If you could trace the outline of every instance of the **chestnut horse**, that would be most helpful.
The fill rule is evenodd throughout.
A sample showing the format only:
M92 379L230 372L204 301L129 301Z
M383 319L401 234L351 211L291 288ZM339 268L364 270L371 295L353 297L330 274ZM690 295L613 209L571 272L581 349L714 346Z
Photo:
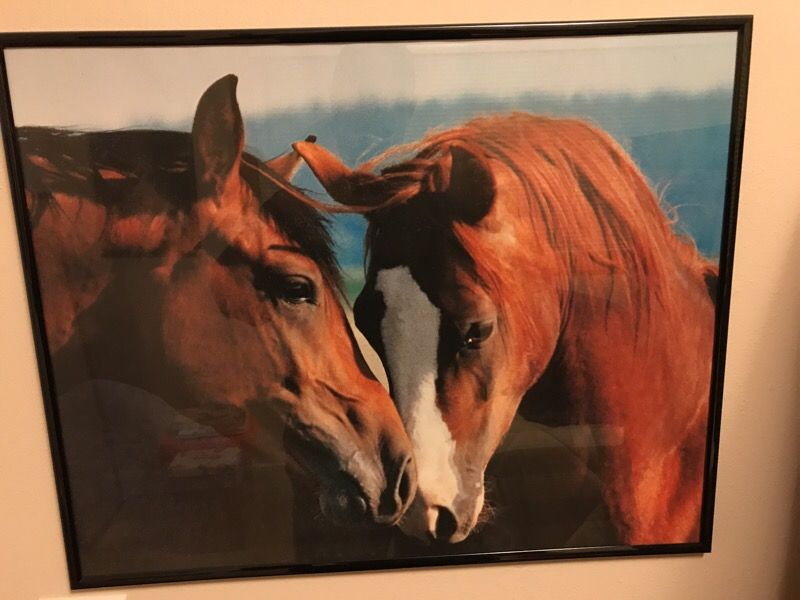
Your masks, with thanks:
M56 391L61 395L80 382L104 379L125 383L154 394L186 414L225 414L225 421L241 419L243 444L258 451L284 450L284 434L272 424L284 421L296 461L319 477L330 498L324 504L332 516L396 523L415 494L415 473L410 442L390 397L364 363L339 300L338 271L325 221L287 181L301 161L293 151L264 164L244 151L243 123L236 98L237 77L229 75L212 84L199 100L191 133L142 130L81 133L41 128L18 129L27 204Z
M477 119L388 152L352 171L325 149L302 142L294 145L332 197L368 217L366 286L355 304L356 323L385 361L393 395L413 443L418 471L418 493L400 527L416 537L458 542L472 532L484 504L484 470L521 404L558 403L540 408L552 414L557 407L575 424L604 424L623 434L621 444L605 443L599 460L603 494L621 541L629 545L698 541L704 467L715 308L710 290L718 272L715 265L700 257L692 241L675 235L647 181L623 150L607 134L582 122L513 114Z

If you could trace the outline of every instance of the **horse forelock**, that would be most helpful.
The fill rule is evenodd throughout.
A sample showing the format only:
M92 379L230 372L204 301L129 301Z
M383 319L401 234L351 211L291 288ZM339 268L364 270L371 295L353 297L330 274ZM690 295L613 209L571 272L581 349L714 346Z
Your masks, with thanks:
M339 265L334 250L334 246L330 231L330 220L327 215L298 200L284 190L276 189L274 183L257 170L247 168L246 163L240 172L242 177L254 194L256 201L260 203L262 215L273 223L278 230L282 234L291 242L298 245L319 267L329 284L341 291L341 278ZM249 163L257 159L246 154Z

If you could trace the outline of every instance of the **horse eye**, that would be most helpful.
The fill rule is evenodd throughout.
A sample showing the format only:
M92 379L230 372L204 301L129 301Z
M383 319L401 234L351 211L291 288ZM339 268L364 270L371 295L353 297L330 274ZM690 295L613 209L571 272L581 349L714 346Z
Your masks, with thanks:
M316 303L316 290L313 282L306 278L301 276L287 276L280 279L277 283L276 293L278 298L291 304L301 304L308 303L312 304Z
M471 323L462 339L462 347L465 349L477 349L490 336L493 331L494 325L493 321L484 321L482 322L475 322Z

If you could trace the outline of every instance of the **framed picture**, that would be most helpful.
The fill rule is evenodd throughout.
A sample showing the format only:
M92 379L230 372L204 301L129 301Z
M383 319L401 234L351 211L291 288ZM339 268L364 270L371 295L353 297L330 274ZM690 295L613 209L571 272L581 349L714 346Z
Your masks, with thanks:
M726 336L752 19L738 16L578 23L254 31L2 34L2 126L45 403L71 583L76 588L212 578L560 558L710 551Z

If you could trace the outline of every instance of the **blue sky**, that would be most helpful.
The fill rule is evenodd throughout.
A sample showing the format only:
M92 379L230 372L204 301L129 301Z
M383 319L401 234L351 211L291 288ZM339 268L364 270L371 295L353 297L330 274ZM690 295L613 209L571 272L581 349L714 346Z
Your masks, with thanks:
M446 100L464 96L511 97L527 93L569 95L609 93L643 95L666 90L683 93L698 93L733 84L736 32L518 39L402 43L150 48L77 48L11 49L5 52L16 125L44 124L88 128L117 128L140 124L178 124L190 119L199 96L212 81L229 72L240 77L238 96L245 117L312 106L346 106L365 101L380 102Z

